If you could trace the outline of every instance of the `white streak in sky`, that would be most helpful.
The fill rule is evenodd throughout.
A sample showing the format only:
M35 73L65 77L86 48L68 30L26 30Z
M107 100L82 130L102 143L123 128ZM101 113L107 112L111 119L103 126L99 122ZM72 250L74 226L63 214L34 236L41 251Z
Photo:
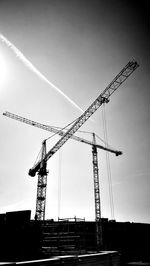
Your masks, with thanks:
M5 37L1 34L0 35L0 40L6 44L14 53L24 64L26 66L40 78L44 81L59 93L65 98L75 107L83 113L84 111L72 100L56 86L45 77L31 62L24 56L22 52Z

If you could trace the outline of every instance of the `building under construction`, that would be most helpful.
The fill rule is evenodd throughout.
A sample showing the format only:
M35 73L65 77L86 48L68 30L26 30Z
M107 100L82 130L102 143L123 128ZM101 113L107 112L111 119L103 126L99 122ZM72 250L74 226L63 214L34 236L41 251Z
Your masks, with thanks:
M100 259L106 258L106 260L111 258L114 262L112 265L120 265L120 261L123 264L133 261L150 261L150 256L148 243L150 238L150 224L143 224L127 222L118 222L104 218L102 220L102 226L103 246L101 251L97 251L96 230L96 223L93 221L86 221L78 218L68 219L61 219L57 221L52 220L38 221L30 219L31 211L26 211L10 212L0 215L0 261L20 261L48 259L53 258L71 256L72 258L76 258L80 256L94 254L100 254L104 257L94 257L98 259L97 263L90 265L99 265ZM88 260L92 259L88 255ZM105 263L102 265L110 265ZM76 266L80 264L72 264Z

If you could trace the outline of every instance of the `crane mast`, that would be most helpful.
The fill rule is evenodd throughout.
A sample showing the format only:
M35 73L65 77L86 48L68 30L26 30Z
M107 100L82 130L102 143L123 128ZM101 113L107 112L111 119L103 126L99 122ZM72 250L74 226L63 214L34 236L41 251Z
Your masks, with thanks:
M96 234L97 248L102 247L103 243L102 234L101 215L101 207L100 196L99 179L98 159L97 149L96 145L96 140L95 133L93 133L93 142L95 145L92 146L93 164L93 169L94 185L94 189L95 207L95 212L96 230Z
M132 73L139 65L136 61L129 61L128 63L113 80L88 108L75 122L71 127L62 137L52 148L45 156L44 159L46 161L50 158L65 144L68 139L72 137L72 136L95 112L103 103L108 103L110 97L116 90ZM37 171L38 172L40 168L41 163L40 161L30 169L29 170L29 175L31 176L35 176Z
M96 220L99 220L101 216L100 199L99 182L99 178L98 163L97 150L96 145L95 145L92 146L93 162L93 171L94 181L94 185L95 201L95 214ZM94 134L93 132L93 140L94 144L96 144L95 132Z
M40 171L38 173L37 193L36 202L36 207L35 220L45 220L45 216L46 198L47 180L47 173L48 175L47 166L47 162L46 162L43 160L46 154L46 141L44 140L42 144L41 161Z

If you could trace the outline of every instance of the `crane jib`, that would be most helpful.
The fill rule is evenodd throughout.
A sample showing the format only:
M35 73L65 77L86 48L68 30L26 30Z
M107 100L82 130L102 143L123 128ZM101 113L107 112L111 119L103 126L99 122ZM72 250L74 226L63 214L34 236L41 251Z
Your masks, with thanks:
M45 158L44 158L46 161L62 147L69 138L71 138L76 131L89 119L91 115L95 113L95 112L103 103L107 103L109 102L109 98L116 90L132 73L139 65L136 61L129 61L129 62L120 72L105 89L90 106L76 121L73 125L62 137L52 148L45 156ZM38 162L34 167L29 170L29 175L34 176L35 176L36 172L40 169L41 162Z

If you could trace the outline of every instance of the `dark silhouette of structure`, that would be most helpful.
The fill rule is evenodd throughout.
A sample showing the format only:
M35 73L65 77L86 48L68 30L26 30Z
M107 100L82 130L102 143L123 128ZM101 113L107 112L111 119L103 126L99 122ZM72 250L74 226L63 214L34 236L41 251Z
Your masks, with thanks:
M96 221L91 222L76 218L70 219L61 219L57 221L51 220L40 221L36 220L31 220L31 213L30 209L25 211L9 212L5 214L0 214L0 261L19 261L40 259L49 258L53 256L72 255L78 255L96 253L97 252L96 229ZM108 251L119 251L122 264L135 261L150 262L149 244L150 234L150 224L146 224L126 222L118 222L104 218L102 220L103 246L103 250Z

